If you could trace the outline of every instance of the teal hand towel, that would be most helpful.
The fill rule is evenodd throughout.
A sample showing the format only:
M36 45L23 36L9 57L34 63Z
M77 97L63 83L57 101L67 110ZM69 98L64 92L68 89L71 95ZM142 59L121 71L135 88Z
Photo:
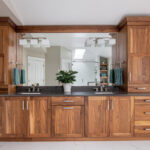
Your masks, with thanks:
M118 85L123 85L123 73L122 68L116 68L115 71L115 84Z
M25 84L26 80L25 82L25 70L23 69L21 69L21 75L20 82L21 84Z
M14 68L13 71L13 84L18 85L20 84L20 79L19 70L16 68Z
M111 69L110 72L110 83L114 84L115 82L115 78L114 69Z

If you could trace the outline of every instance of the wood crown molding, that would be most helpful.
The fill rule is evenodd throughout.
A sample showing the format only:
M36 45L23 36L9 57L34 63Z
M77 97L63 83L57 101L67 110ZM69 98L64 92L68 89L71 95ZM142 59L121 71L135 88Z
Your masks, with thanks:
M126 17L122 20L121 21L117 27L119 31L121 29L125 26L128 25L130 26L131 25L139 26L137 25L150 25L150 16L128 16Z
M118 32L117 26L109 25L57 25L41 26L36 26L32 25L34 26L17 26L16 28L16 32L21 33L32 33L30 32L35 33L89 33L106 32Z
M8 17L0 17L0 25L5 26L6 25L7 27L7 25L11 26L15 31L16 27L16 24Z

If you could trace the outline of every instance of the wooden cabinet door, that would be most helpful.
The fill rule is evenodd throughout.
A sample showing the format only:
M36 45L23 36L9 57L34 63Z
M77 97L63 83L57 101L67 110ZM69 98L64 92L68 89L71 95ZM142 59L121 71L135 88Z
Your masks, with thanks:
M58 137L83 137L84 135L84 106L52 106L52 131L53 136Z
M150 54L150 50L149 35L150 34L149 27L147 26L134 26L127 28L129 29L128 32L128 37L129 53L132 54Z
M117 96L113 96L115 97L111 97L110 117L110 136L125 137L132 136L133 132L133 113L134 99L130 97L124 96L123 97Z
M86 136L91 137L107 137L108 135L108 128L109 106L109 97L99 96L89 96L85 106L86 108L85 114L86 118L85 124L86 128Z
M28 119L28 136L31 137L49 137L50 135L50 129L51 127L50 123L51 119L51 110L48 109L49 99L46 97L31 97L27 102Z
M128 64L129 70L129 75L128 73L129 79L129 84L150 84L150 56L130 56L129 59L129 66Z
M25 98L21 97L7 97L9 98L5 98L4 112L5 122L5 131L4 131L6 136L11 137L11 136L14 137L23 137L25 135L26 131L26 126L25 121L26 123L24 116L25 118L25 108L24 106L25 102Z
M4 98L1 97L0 100L0 137L3 137L4 135Z

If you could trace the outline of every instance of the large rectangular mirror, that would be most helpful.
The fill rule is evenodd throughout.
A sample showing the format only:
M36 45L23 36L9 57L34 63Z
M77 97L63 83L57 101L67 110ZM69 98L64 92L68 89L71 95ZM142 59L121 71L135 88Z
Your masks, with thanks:
M25 71L25 85L31 85L37 83L41 86L55 86L60 85L56 78L56 73L60 70L73 70L79 72L76 76L76 82L72 85L77 86L92 86L101 84L106 85L112 85L109 81L109 71L111 67L112 63L112 52L114 48L117 48L117 34L115 33L57 33L28 33L23 35L23 38L19 41L20 45L23 45L23 67Z

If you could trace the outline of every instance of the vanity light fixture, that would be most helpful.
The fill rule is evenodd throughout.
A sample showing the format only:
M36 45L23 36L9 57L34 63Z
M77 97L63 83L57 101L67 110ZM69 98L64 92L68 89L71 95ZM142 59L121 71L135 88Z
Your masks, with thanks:
M30 39L30 43L33 47L34 46L38 45L38 39Z
M74 59L82 59L86 50L87 49L75 49L75 52Z
M100 45L104 45L105 44L105 40L103 39L97 39L97 43L95 43L99 46Z
M109 39L108 44L109 45L111 46L116 44L116 39Z
M27 39L20 39L19 41L19 45L24 46L28 44Z
M41 39L41 46L46 47L50 47L50 41L47 39Z

